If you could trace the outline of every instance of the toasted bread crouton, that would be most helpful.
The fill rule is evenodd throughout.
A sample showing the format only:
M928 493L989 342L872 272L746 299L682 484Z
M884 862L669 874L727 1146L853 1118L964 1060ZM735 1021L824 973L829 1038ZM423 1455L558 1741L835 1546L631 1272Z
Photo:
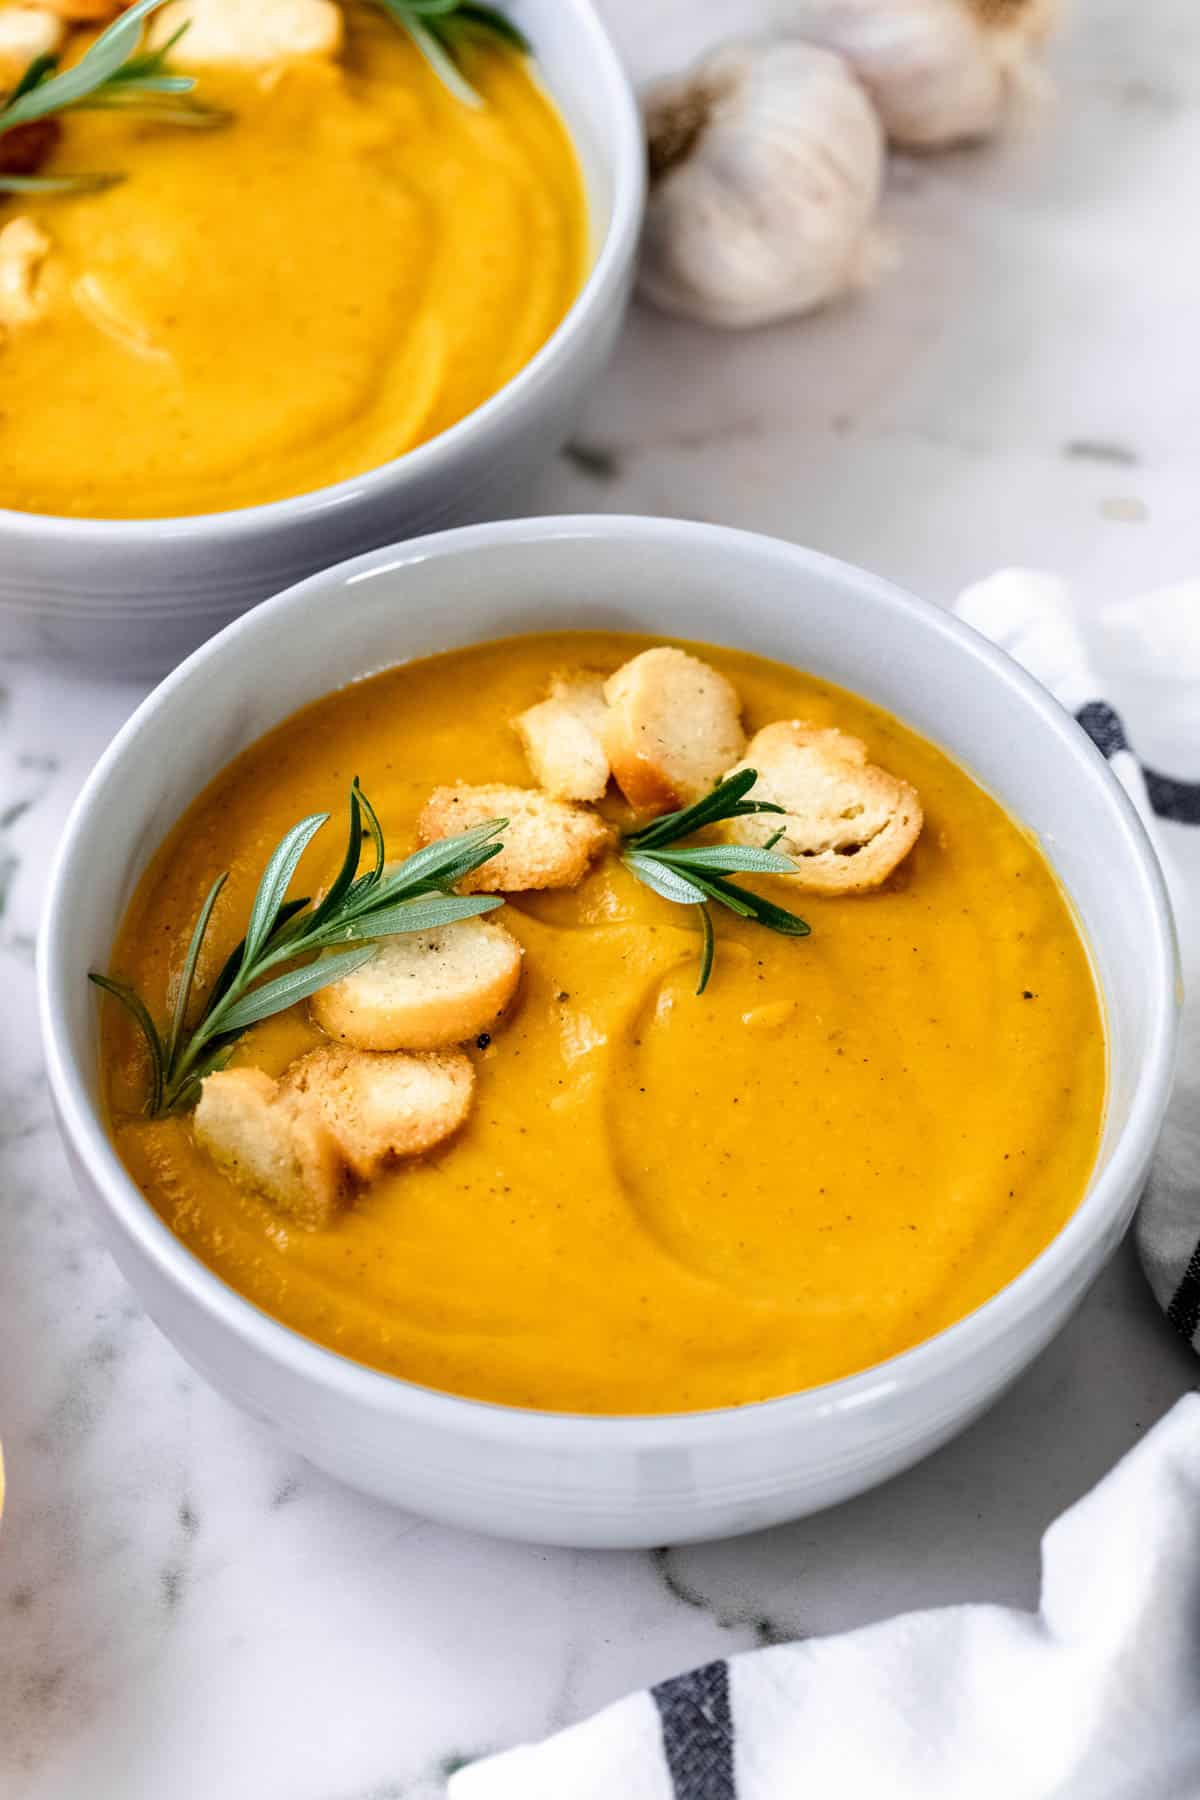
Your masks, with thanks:
M0 8L0 89L6 89L14 85L33 61L40 57L54 54L60 49L65 33L63 21L54 11L43 7L2 4Z
M26 176L38 174L62 140L62 124L57 118L47 117L29 121L0 134L0 174L8 176ZM6 71L0 62L0 89L5 85Z
M315 1228L330 1222L345 1196L347 1171L336 1141L316 1111L264 1072L249 1067L216 1072L205 1079L194 1117L195 1138L234 1181L262 1197L282 1213L304 1225Z
M740 725L740 703L734 687L711 666L677 648L662 646L643 652L621 667L606 683L607 714L603 739L614 777L630 804L640 812L664 812L690 804L707 792L741 751L745 739Z
M343 42L343 9L330 0L203 0L173 0L148 20L148 40L152 48L165 44L186 24L188 29L176 55L182 66L211 64L260 65L291 57L334 56Z
M283 1084L290 1093L304 1097L333 1136L347 1164L358 1179L365 1182L395 1159L424 1154L454 1133L468 1116L472 1101L475 1077L470 1059L456 1051L418 1055L380 1053L330 1046L311 1051L288 1069Z
M498 816L510 820L501 834L503 850L457 884L462 892L517 892L534 889L572 888L582 880L589 863L610 840L610 832L599 816L583 807L548 797L536 790L496 784L464 785L436 788L419 816L417 830L421 845L451 836Z
M522 948L503 926L471 917L437 929L393 937L381 943L372 962L318 992L310 1000L311 1015L330 1036L358 1048L380 1051L431 1050L461 1043L497 1025L513 999L520 979Z
M728 822L724 830L732 841L761 845L782 827L778 848L798 861L795 881L804 892L853 895L879 887L914 846L924 821L919 795L910 784L869 763L866 746L858 739L835 729L820 729L801 721L777 721L757 733L747 747L744 759L729 774L751 767L760 777L748 797L781 805L785 813L750 815Z
M25 324L38 317L39 309L36 287L38 272L51 248L51 240L32 220L19 215L0 228L0 328Z
M585 671L560 673L552 678L549 696L511 721L522 742L532 772L540 787L554 798L587 802L601 799L607 787L611 771L602 740L607 710L603 676Z

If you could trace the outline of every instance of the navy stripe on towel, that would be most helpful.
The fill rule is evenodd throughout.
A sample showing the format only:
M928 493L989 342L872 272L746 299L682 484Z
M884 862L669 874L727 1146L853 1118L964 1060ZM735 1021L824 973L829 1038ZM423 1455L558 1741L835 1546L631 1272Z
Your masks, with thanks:
M673 1784L675 1800L736 1800L734 1774L733 1735L727 1662L717 1661L657 1685L651 1692L659 1710L665 1756Z
M1200 825L1200 782L1185 782L1142 767L1151 806L1156 815L1174 822ZM1075 714L1078 722L1106 758L1130 749L1120 717L1111 706L1099 701L1087 703Z
M1198 1242L1167 1310L1167 1318L1190 1343L1194 1338L1200 1323L1200 1242Z
M1087 703L1075 714L1077 721L1105 757L1110 758L1119 751L1128 750L1129 746L1120 717L1108 704L1096 701Z
M1145 767L1143 772L1151 805L1157 816L1175 822L1200 825L1200 783L1186 782L1169 777Z

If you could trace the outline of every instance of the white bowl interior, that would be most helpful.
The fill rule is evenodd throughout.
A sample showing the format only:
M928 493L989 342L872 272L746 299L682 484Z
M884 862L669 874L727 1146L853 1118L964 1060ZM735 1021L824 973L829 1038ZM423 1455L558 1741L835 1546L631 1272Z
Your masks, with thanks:
M204 1374L317 1462L370 1491L460 1523L544 1542L650 1544L755 1528L829 1503L896 1472L974 1416L1049 1339L1129 1222L1166 1102L1175 1036L1177 966L1162 876L1130 803L1076 723L1009 659L947 615L861 572L793 546L716 527L618 517L537 520L462 529L369 555L313 578L237 622L164 682L101 759L69 822L53 876L40 947L41 1006L50 1082L78 1173L101 1213L119 1259L166 1330ZM1042 841L1074 903L1091 946L1109 1020L1110 1097L1102 1150L1087 1197L1049 1247L1008 1287L965 1320L889 1362L825 1387L739 1409L636 1419L530 1413L441 1395L352 1364L270 1321L196 1262L136 1191L105 1136L99 1106L97 1004L86 971L107 965L116 925L151 854L186 806L229 759L294 710L342 684L395 663L482 639L567 626L631 629L729 643L812 670L883 705L956 755Z

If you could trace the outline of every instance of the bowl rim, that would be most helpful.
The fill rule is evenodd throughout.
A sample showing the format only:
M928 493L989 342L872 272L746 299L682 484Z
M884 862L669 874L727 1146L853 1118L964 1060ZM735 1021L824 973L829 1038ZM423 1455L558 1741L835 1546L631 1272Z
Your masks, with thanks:
M400 480L438 479L473 434L485 439L528 394L553 378L570 353L579 334L610 306L637 249L647 182L644 141L637 98L611 35L591 0L556 0L571 10L580 39L580 54L589 56L591 74L610 121L614 151L603 150L612 183L612 211L602 243L585 279L557 326L531 359L491 395L445 430L391 459L346 479L297 495L249 506L201 513L130 519L78 517L0 507L0 537L15 543L42 540L50 533L67 547L136 548L145 543L226 542L235 544L261 533L319 521L340 509L376 498Z
M1143 1181L1171 1091L1177 1043L1181 978L1178 945L1165 879L1142 819L1105 759L1051 693L1004 651L945 609L837 558L766 535L708 523L617 514L540 517L465 526L377 549L308 577L236 620L194 652L142 701L99 759L73 805L53 860L37 949L38 1002L46 1069L61 1131L108 1213L168 1285L182 1289L213 1323L252 1352L326 1391L373 1409L378 1416L532 1449L591 1452L697 1448L714 1440L746 1442L768 1429L785 1431L876 1405L893 1395L921 1389L977 1357L1038 1311L1113 1227ZM1147 1053L1138 1072L1128 1116L1107 1163L1052 1241L1013 1279L964 1317L897 1355L829 1383L762 1400L689 1412L597 1414L528 1408L456 1395L373 1368L305 1337L240 1294L187 1248L144 1197L118 1157L68 1042L63 948L79 883L72 865L94 806L112 803L122 766L150 719L173 706L177 692L208 677L207 664L233 641L262 629L312 591L381 577L407 565L510 544L533 544L561 538L671 545L684 539L729 548L749 561L768 556L798 570L848 579L892 612L950 640L1006 693L1009 703L1037 713L1080 778L1100 788L1111 810L1114 833L1149 926L1142 971L1151 1002Z

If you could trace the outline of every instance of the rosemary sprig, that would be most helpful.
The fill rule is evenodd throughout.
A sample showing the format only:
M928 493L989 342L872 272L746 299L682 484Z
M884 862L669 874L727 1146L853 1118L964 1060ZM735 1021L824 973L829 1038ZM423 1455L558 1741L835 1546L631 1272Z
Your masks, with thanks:
M531 49L529 42L507 16L493 6L469 0L373 0L409 36L446 87L464 104L477 108L483 105L482 98L461 73L460 58L463 43L473 37L491 38L527 54Z
M665 899L699 908L703 938L697 994L704 993L713 967L715 942L709 903L715 901L736 914L781 934L798 937L809 936L810 926L799 916L728 880L730 873L795 873L794 861L773 849L783 832L777 832L763 848L739 845L703 845L680 849L672 847L707 826L728 819L755 813L782 813L784 809L772 803L745 799L757 780L757 771L748 769L728 778L692 806L660 817L647 827L626 835L620 859L638 880Z
M203 1078L225 1065L238 1038L251 1026L284 1010L364 965L376 954L380 938L431 929L492 910L503 903L499 896L452 894L452 885L500 852L498 837L508 820L492 820L421 849L387 873L384 837L377 815L355 779L350 791L348 841L341 868L330 888L314 907L307 898L287 900L287 891L304 850L331 815L314 813L294 825L272 853L259 883L244 937L225 962L193 1027L186 1026L196 969L213 910L228 874L220 874L207 895L193 929L167 1030L160 1030L140 996L125 983L92 971L89 979L124 1005L140 1028L151 1058L151 1090L146 1111L155 1118L193 1106ZM264 976L307 955L314 959L263 982ZM372 867L358 873L365 841L373 852ZM325 953L341 945L356 945L333 956Z
M227 124L231 115L192 98L196 78L171 72L167 59L187 28L186 24L157 50L141 50L142 20L167 0L138 0L97 38L76 64L60 73L56 56L35 57L0 108L0 135L71 110L121 110L163 124L208 129ZM83 173L44 177L28 173L0 174L0 192L81 192L110 185L124 178L116 173Z

